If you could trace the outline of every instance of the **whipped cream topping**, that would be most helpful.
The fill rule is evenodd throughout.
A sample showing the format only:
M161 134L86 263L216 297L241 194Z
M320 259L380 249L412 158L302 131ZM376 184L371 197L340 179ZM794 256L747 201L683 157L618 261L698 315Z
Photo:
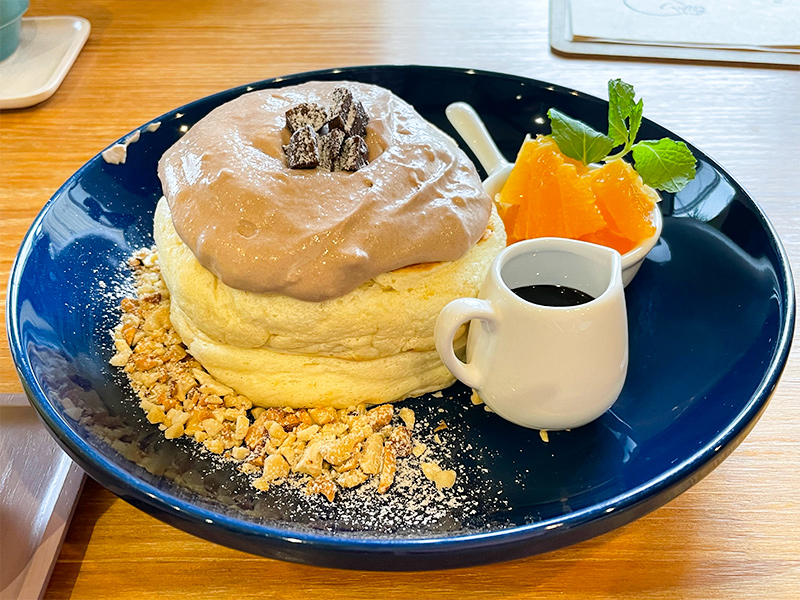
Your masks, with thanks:
M295 86L249 93L215 109L191 128L159 161L159 175L176 230L201 264L229 287L257 293L276 293L307 301L323 301L344 295L377 275L413 264L456 260L482 237L490 216L491 203L471 162L450 137L423 119L409 104L379 86L349 82L311 82ZM366 140L369 150L369 164L355 172L288 169L282 147L289 141L284 118L286 110L305 101L328 105L334 88L345 84L364 105L369 116Z

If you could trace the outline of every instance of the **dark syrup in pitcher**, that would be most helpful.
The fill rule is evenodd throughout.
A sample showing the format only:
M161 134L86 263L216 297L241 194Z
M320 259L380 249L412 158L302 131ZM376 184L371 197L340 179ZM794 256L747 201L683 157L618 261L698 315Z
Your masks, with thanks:
M580 290L566 286L542 284L535 284L511 289L515 294L521 298L531 303L543 306L564 307L578 306L589 302L594 299L592 296Z

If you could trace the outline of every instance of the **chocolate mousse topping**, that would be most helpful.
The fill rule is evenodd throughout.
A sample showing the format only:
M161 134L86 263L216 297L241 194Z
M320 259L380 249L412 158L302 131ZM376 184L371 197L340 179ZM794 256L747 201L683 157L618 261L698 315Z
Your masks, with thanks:
M380 274L418 263L458 260L484 235L492 205L471 162L451 138L422 118L410 105L382 87L347 81L347 87L370 115L364 136L340 138L328 121L328 133L320 135L319 156L324 168L289 169L283 149L292 136L286 127L286 111L303 103L335 108L334 95L343 82L311 82L300 85L248 93L215 109L196 124L162 156L158 172L176 230L201 264L229 287L259 293L276 293L303 300L318 301L340 297ZM338 145L340 167L359 165L365 146L368 160L355 172L328 170ZM350 108L341 121L352 132L358 119Z

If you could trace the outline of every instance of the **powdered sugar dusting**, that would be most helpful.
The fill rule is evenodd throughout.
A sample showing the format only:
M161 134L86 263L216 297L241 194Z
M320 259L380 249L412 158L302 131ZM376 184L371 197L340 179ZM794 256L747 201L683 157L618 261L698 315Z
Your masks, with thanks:
M339 490L333 503L318 494L309 495L307 486L312 477L295 474L259 490L251 485L262 475L260 470L233 458L230 452L217 454L187 438L160 441L155 445L163 449L164 442L176 444L178 454L170 452L172 462L165 467L163 460L151 460L140 446L131 454L149 471L156 464L158 473L193 491L214 504L221 502L226 510L261 522L336 534L375 537L397 536L428 537L482 529L486 526L485 514L501 515L508 508L504 494L491 479L478 451L471 446L467 450L461 442L468 433L454 408L469 409L468 398L447 397L445 392L402 402L403 414L395 414L394 422L413 427L413 442L410 455L397 461L397 470L388 493L379 493L377 477L353 488ZM98 285L110 302L131 296L131 279L122 278L118 286ZM475 494L476 487L487 488L489 493Z

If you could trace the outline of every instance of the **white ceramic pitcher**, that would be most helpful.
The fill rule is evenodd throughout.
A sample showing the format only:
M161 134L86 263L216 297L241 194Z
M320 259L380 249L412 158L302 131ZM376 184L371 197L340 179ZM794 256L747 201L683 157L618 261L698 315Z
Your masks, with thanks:
M493 262L478 299L464 298L450 302L439 315L435 329L436 347L444 363L459 380L476 390L486 405L503 418L522 426L550 430L574 428L594 420L611 407L622 389L628 366L628 334L620 255L615 250L584 242L559 238L539 238L513 244L502 251ZM552 306L525 300L512 290L527 286L562 286L588 294L589 300L574 306ZM474 319L469 331L465 364L453 351L453 339L459 326Z

